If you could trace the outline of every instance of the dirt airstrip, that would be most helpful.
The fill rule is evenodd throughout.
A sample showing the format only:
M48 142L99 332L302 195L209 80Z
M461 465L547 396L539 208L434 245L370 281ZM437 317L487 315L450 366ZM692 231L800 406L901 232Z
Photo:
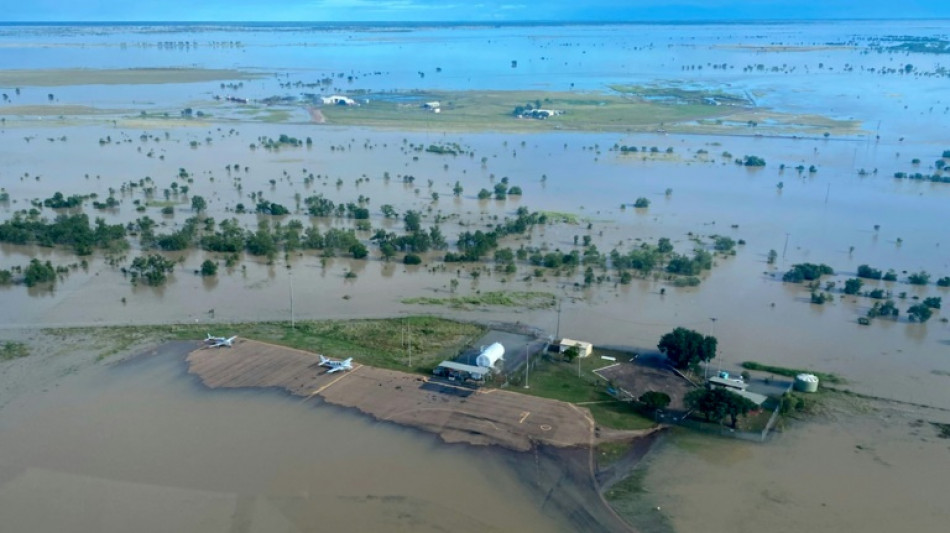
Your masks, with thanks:
M438 434L445 442L460 442L482 445L493 444L517 451L528 451L536 444L560 447L589 446L594 440L594 423L587 410L568 403L498 390L473 390L430 380L421 376L355 364L353 370L329 375L316 354L240 338L231 348L200 348L187 357L190 373L196 374L209 388L264 387L279 387L297 396L308 398L318 397L331 404L355 408L378 419L423 429Z

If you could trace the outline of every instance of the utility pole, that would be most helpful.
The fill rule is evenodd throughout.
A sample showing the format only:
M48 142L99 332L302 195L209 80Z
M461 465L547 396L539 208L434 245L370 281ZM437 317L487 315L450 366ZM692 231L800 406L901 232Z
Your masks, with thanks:
M788 242L790 234L791 233L786 233L786 237L785 242L783 249L783 253L782 255L783 261L785 260Z
M525 375L525 383L524 387L525 389L529 388L529 382L530 360L530 356L526 345L525 351L526 349L526 353L525 368L526 366Z
M560 297L558 299L557 320L556 329L556 333L555 337L560 340L559 330L560 326L561 314L561 303L562 301Z
M288 270L290 285L290 302L291 324L291 328L295 330L294 300L293 279L292 270Z
M407 330L408 352L408 366L411 367L412 365L411 342L411 331L409 328L408 322L407 324Z
M718 318L714 317L710 317L711 323L711 331L710 336L715 338L715 324ZM704 365L704 381L708 381L708 359Z

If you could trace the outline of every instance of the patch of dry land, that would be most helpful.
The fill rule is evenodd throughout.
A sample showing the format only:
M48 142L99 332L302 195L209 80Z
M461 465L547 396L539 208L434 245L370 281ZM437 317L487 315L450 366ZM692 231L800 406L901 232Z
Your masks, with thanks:
M115 115L123 111L99 108L83 105L67 105L23 105L0 107L0 115L15 116L64 116L93 115Z
M85 85L123 85L188 83L227 80L245 80L258 78L262 75L234 69L166 68L93 69L76 69L0 70L0 86L15 87L25 86L46 87Z
M320 366L317 354L250 340L241 339L230 349L199 349L188 355L189 371L198 375L209 388L228 388L245 387L262 388L277 387L306 398L319 397L332 404L355 408L378 419L418 428L438 434L445 442L463 442L471 444L493 444L517 451L528 451L536 444L570 447L586 446L594 442L594 423L587 409L563 402L492 389L476 390L428 380L421 376L355 364L352 371L330 374L327 368Z

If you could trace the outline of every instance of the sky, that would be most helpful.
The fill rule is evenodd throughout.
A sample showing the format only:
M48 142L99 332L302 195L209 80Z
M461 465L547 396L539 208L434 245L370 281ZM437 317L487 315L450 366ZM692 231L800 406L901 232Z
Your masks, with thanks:
M0 0L0 22L35 21L245 21L456 21L466 22L521 21L648 21L748 20L780 20L894 18L950 19L950 0L753 0L469 0L110 0Z

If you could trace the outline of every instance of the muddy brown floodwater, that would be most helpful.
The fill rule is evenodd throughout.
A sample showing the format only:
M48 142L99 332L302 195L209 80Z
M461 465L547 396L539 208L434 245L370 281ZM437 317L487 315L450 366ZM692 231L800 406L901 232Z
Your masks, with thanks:
M444 445L434 437L337 408L278 393L258 390L209 391L185 371L184 355L195 345L181 342L177 348L163 349L112 367L88 367L46 389L18 399L0 419L0 509L4 532L245 531L566 531L601 528L588 512L577 522L578 511L561 499L593 505L597 495L582 485L584 479L571 479L564 457L553 453L518 454L494 449ZM586 451L577 463L586 468ZM551 498L552 488L564 492Z
M873 414L842 413L805 424L800 424L765 446L726 439L714 439L678 432L651 456L644 484L655 504L667 514L678 531L700 531L714 523L717 531L750 532L768 531L869 532L908 531L937 533L945 530L950 516L945 488L950 475L948 440L938 438L935 429L922 419L947 421L949 414L877 404Z
M177 28L3 28L0 70L24 69L117 68L192 67L227 70L239 64L264 77L250 81L116 85L24 86L8 92L0 132L0 186L10 199L0 204L4 221L55 193L115 195L119 208L83 212L123 225L147 214L164 234L181 227L195 194L207 199L207 215L253 230L262 222L351 229L353 220L310 218L297 202L318 193L339 204L367 198L372 228L402 232L401 220L383 218L381 205L422 212L424 228L436 222L451 245L461 232L487 228L520 208L571 213L577 221L551 223L501 245L568 252L585 236L605 255L669 237L680 254L711 247L713 234L744 241L733 256L719 255L699 287L679 288L653 276L621 286L610 269L601 281L585 287L582 270L557 275L521 261L514 275L502 275L489 264L440 267L436 252L415 268L381 260L367 230L356 235L371 248L369 259L323 258L313 250L268 261L243 254L231 269L221 256L197 250L168 255L182 262L164 287L133 286L120 270L141 253L137 243L115 265L96 252L84 266L69 252L37 246L0 245L0 269L11 269L36 258L74 267L52 287L0 286L0 333L54 325L201 323L218 332L234 321L324 318L356 318L428 313L469 320L517 322L609 347L652 351L661 335L680 325L718 337L722 369L735 371L744 360L841 374L855 392L936 407L895 404L853 410L794 427L764 447L676 434L661 445L642 484L677 529L684 531L944 531L948 516L941 505L947 480L946 441L935 438L930 422L950 423L950 327L945 308L924 325L908 321L906 309L923 298L949 296L934 281L950 274L950 244L944 227L950 184L894 178L896 172L946 175L946 77L945 56L915 53L917 39L945 38L946 20L761 25L722 25L415 28L383 33L339 29L232 27L194 30L194 46L157 46L183 40ZM0 517L14 531L85 530L268 531L302 529L519 530L598 529L577 512L593 505L583 489L562 499L559 466L572 463L541 449L533 457L437 444L435 438L264 391L206 392L170 358L156 357L0 389ZM329 79L326 92L368 91L360 96L401 98L414 90L608 90L613 83L720 91L753 99L757 107L716 124L688 121L670 130L728 133L719 135L616 132L480 133L376 130L317 123L302 105L264 107L258 99L310 90ZM459 309L403 304L407 297L462 295L502 289L556 293L562 309L479 308ZM842 294L841 288L862 264L897 272L898 282L867 281L864 288L888 291L902 312L899 319L857 324L876 300ZM780 282L783 271L801 262L826 263L835 269L832 302L811 305L808 287ZM235 212L239 202L251 208L259 197L288 206L293 214L278 219ZM476 199L506 177L524 193L503 201ZM263 150L261 137L311 139L312 145ZM213 280L193 274L205 258L223 264ZM429 153L423 147L456 143L465 151L456 157ZM127 185L149 177L155 184L152 199ZM11 383L29 362L0 363ZM908 274L924 270L932 275L926 287L908 284ZM779 124L781 114L801 116L809 129ZM765 159L763 169L734 164L748 154ZM630 207L639 196L651 201L648 209Z

